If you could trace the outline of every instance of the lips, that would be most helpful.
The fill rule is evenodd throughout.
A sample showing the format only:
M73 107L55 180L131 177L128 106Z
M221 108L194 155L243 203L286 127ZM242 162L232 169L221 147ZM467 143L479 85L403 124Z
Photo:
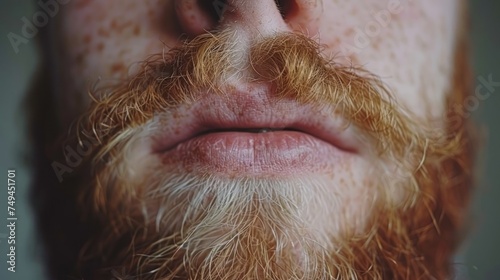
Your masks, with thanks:
M344 158L357 153L357 142L352 130L346 124L344 120L336 115L331 107L299 104L295 100L275 99L259 92L233 91L231 95L222 95L207 94L190 106L186 105L160 115L152 121L152 152L160 157L165 165L175 165L191 172L237 174L257 176L262 175L291 174L314 171L336 164Z

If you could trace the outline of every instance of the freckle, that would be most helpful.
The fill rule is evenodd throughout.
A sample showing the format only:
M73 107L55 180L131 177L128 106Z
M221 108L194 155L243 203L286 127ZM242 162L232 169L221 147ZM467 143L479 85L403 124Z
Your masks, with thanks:
M358 14L358 10L355 8L350 11L351 16L356 16Z
M80 65L81 64L82 64L84 56L84 53L79 53L75 58L75 63Z
M88 0L81 0L75 3L77 4L75 5L77 9L81 9L88 5L91 2Z
M337 38L334 38L330 45L333 46L340 46L341 44L341 39L339 37L335 37Z
M87 34L86 33L83 37L83 42L86 44L90 43L92 39L91 35Z
M349 36L349 37L354 35L354 29L352 28L348 28L344 33L345 36Z
M111 72L113 73L118 72L122 72L125 68L124 64L122 63L113 63L111 66Z
M111 22L110 27L112 30L116 30L118 28L118 24L117 24L116 20L113 19Z
M104 30L101 26L98 30L98 32L97 32L99 36L105 37L109 37L109 35L110 35L108 31Z
M353 55L350 55L349 58L350 59L352 64L354 65L358 65L360 64L359 61L357 57Z
M96 49L99 53L100 52L103 50L104 46L102 42L99 42L96 47Z
M141 31L139 26L137 24L134 28L133 33L135 35L139 35Z

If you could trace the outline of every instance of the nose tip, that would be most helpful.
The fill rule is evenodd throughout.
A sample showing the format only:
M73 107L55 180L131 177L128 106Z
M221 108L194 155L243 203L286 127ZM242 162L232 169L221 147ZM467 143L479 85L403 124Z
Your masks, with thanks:
M321 10L316 0L253 0L249 1L239 0L175 0L175 9L178 22L183 32L192 37L196 36L209 31L230 27L240 29L248 33L263 35L287 31L298 31L306 33L306 35L315 35L318 30L317 20L320 16Z

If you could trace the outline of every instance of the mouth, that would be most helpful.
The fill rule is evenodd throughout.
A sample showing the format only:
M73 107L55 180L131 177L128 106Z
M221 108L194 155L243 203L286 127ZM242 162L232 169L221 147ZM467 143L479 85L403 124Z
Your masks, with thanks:
M271 127L251 128L239 128L235 127L237 128L229 128L225 129L221 128L210 129L206 131L201 132L193 137L193 138L211 134L220 133L245 133L254 134L269 133L281 131L295 131L300 132L299 130L291 128L275 128Z
M277 131L286 130L294 130L285 128L282 129L278 128L273 128L267 127L269 128L239 128L219 129L212 129L202 133L200 134L206 134L224 132L232 132L230 131L237 132L258 133L265 133Z
M343 119L335 115L332 109L327 106L322 107L298 104L293 100L277 100L261 94L250 94L246 92L233 92L229 98L208 94L191 106L185 106L159 116L153 122L152 153L160 157L163 164L175 166L189 172L232 174L262 176L281 174L294 174L315 171L336 165L347 157L355 155L358 151L356 138L353 132Z

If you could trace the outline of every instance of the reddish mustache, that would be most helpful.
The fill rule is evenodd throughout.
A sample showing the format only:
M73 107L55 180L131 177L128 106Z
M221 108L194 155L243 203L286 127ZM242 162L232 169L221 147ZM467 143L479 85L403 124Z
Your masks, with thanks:
M229 31L218 34L208 34L202 35L165 54L152 57L144 63L143 70L127 82L111 88L101 89L93 94L93 103L88 113L81 118L79 132L85 131L94 134L84 136L100 139L104 144L120 142L115 140L128 128L132 128L143 124L157 112L163 112L180 105L196 101L198 93L202 91L218 92L227 84L227 80L239 73L248 73L247 82L262 82L271 83L273 88L272 94L279 98L290 98L302 103L315 105L319 107L330 106L333 113L339 113L358 128L375 146L377 151L391 151L392 156L408 154L407 147L423 147L425 142L412 120L397 111L388 92L377 78L359 69L348 68L336 65L321 56L318 44L304 36L293 34L285 34L263 39L250 47L247 66L241 69L241 60L237 54L242 47ZM413 153L418 157L423 153ZM107 147L107 151L114 147Z

